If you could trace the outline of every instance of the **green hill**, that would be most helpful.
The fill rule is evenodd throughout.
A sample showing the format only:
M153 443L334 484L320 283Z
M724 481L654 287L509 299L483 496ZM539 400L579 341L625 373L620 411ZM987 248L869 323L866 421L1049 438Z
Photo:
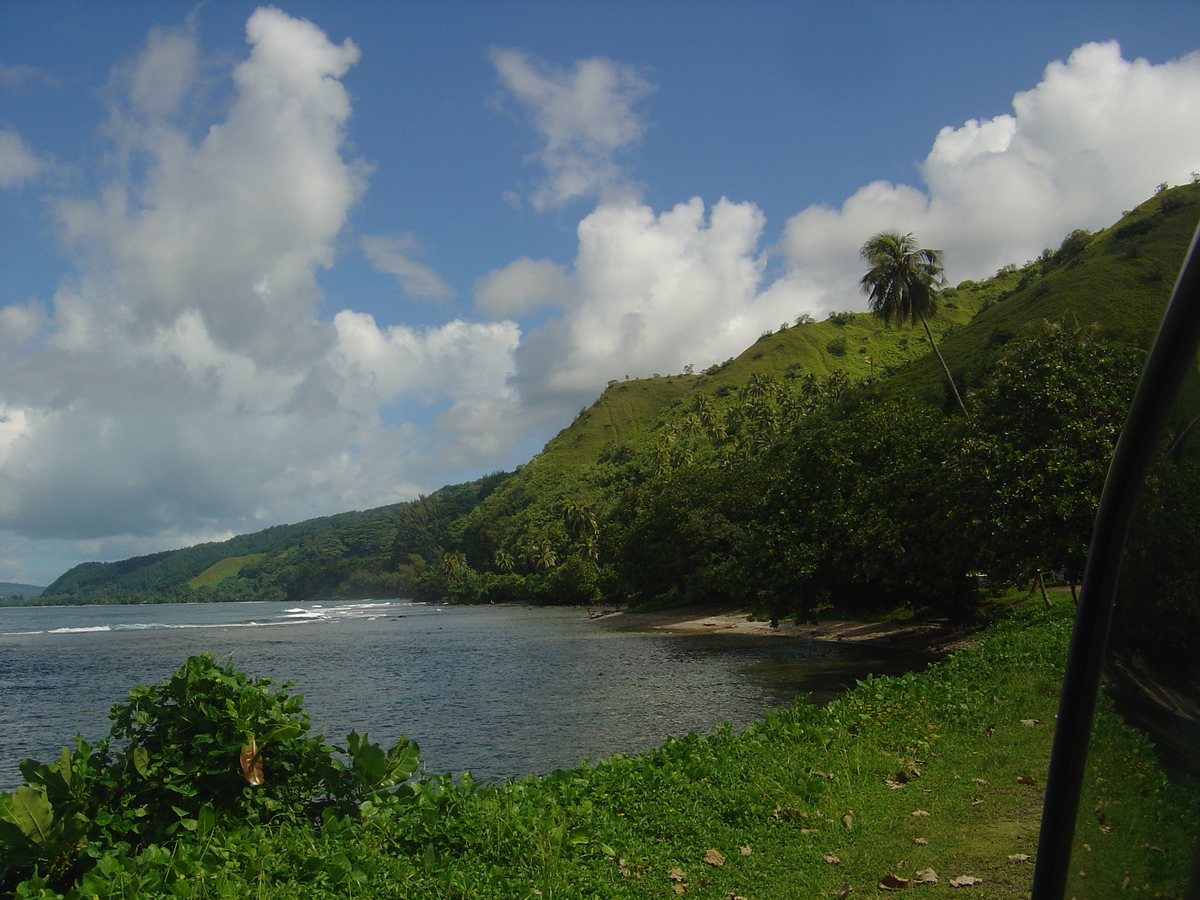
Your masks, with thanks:
M0 582L0 599L6 599L23 600L29 598L37 598L45 589L45 587L18 583L12 583Z
M997 380L1014 354L1055 353L1126 371L1122 348L1148 348L1200 212L1200 184L1189 184L1160 192L1096 235L1077 231L1024 266L1007 266L991 278L944 289L930 326L961 390L985 419L973 437L964 432L949 399L944 375L921 329L887 327L869 313L840 312L814 322L808 316L764 334L740 355L700 372L613 382L525 466L400 504L315 519L212 543L116 562L78 565L49 586L43 602L159 601L394 596L465 601L608 602L733 598L769 607L813 607L818 574L851 545L867 556L894 539L872 531L904 504L919 501L885 479L910 454L914 485L926 476L920 463L946 453L943 473L926 490L944 491L960 462L997 437L1003 415ZM877 576L862 575L860 589L903 594L914 587L880 586L906 565L898 548ZM793 522L798 507L830 535L845 527L842 546ZM1104 410L1089 413L1097 422L1121 407L1121 385ZM995 560L962 558L947 565L1001 565ZM983 515L970 514L962 529L982 528ZM880 453L875 474L858 454ZM833 570L856 571L849 556ZM797 593L785 604L776 596L783 590ZM1103 467L1084 462L1090 478Z

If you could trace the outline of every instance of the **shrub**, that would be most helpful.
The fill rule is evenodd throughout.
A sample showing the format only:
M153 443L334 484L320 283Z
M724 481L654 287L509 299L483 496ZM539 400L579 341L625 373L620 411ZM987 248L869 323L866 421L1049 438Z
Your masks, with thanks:
M269 679L251 678L207 654L189 658L183 667L157 686L133 688L127 701L111 708L112 736L95 747L78 738L74 752L64 748L60 759L48 765L25 759L20 768L28 783L10 794L0 793L0 889L37 871L57 884L70 883L94 864L102 851L174 841L186 834L211 828L216 822L261 822L280 815L305 816L329 809L345 814L399 799L391 789L410 779L420 762L417 746L403 737L388 751L351 731L344 751L308 734L311 722L302 708L302 699Z

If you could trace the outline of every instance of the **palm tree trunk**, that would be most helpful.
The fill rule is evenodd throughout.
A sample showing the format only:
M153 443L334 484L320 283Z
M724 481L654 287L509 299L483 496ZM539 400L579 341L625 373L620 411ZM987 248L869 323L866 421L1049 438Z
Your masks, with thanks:
M940 351L935 342L930 329L924 316L920 316L921 321L933 350L942 366L957 403L961 408L968 423L972 422L970 415L962 399L949 369Z

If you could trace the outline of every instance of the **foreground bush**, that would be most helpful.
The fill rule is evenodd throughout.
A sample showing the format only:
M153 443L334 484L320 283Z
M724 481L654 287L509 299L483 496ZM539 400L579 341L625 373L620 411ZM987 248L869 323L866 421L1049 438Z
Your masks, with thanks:
M52 885L67 886L101 860L101 869L111 868L108 852L127 853L152 844L170 846L232 823L259 825L282 817L294 822L319 817L324 809L350 814L366 801L380 802L414 773L419 761L417 746L403 737L389 752L352 732L343 751L309 734L311 723L298 697L268 679L252 679L206 654L189 658L184 666L158 686L133 688L127 701L111 708L111 737L94 746L79 738L73 751L64 747L59 760L45 765L28 759L20 765L27 784L11 794L0 794L0 886L9 886L36 871Z

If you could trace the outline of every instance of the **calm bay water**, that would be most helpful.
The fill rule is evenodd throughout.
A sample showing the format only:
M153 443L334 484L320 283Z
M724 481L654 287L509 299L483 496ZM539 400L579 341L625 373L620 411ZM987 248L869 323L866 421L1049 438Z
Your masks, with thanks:
M587 620L581 611L567 608L443 607L393 600L346 603L244 603L30 608L0 608L0 789L10 790L21 781L16 764L25 757L49 761L78 734L93 742L108 734L107 710L135 685L162 682L190 656L208 650L252 675L293 682L316 726L337 744L352 727L389 747L402 733L417 741L429 772L469 771L482 780L543 773L618 753L636 753L692 731L709 732L725 721L739 729L798 696L824 702L869 673L894 673L923 664L923 658L788 637L750 637L727 634L680 635L612 629Z

